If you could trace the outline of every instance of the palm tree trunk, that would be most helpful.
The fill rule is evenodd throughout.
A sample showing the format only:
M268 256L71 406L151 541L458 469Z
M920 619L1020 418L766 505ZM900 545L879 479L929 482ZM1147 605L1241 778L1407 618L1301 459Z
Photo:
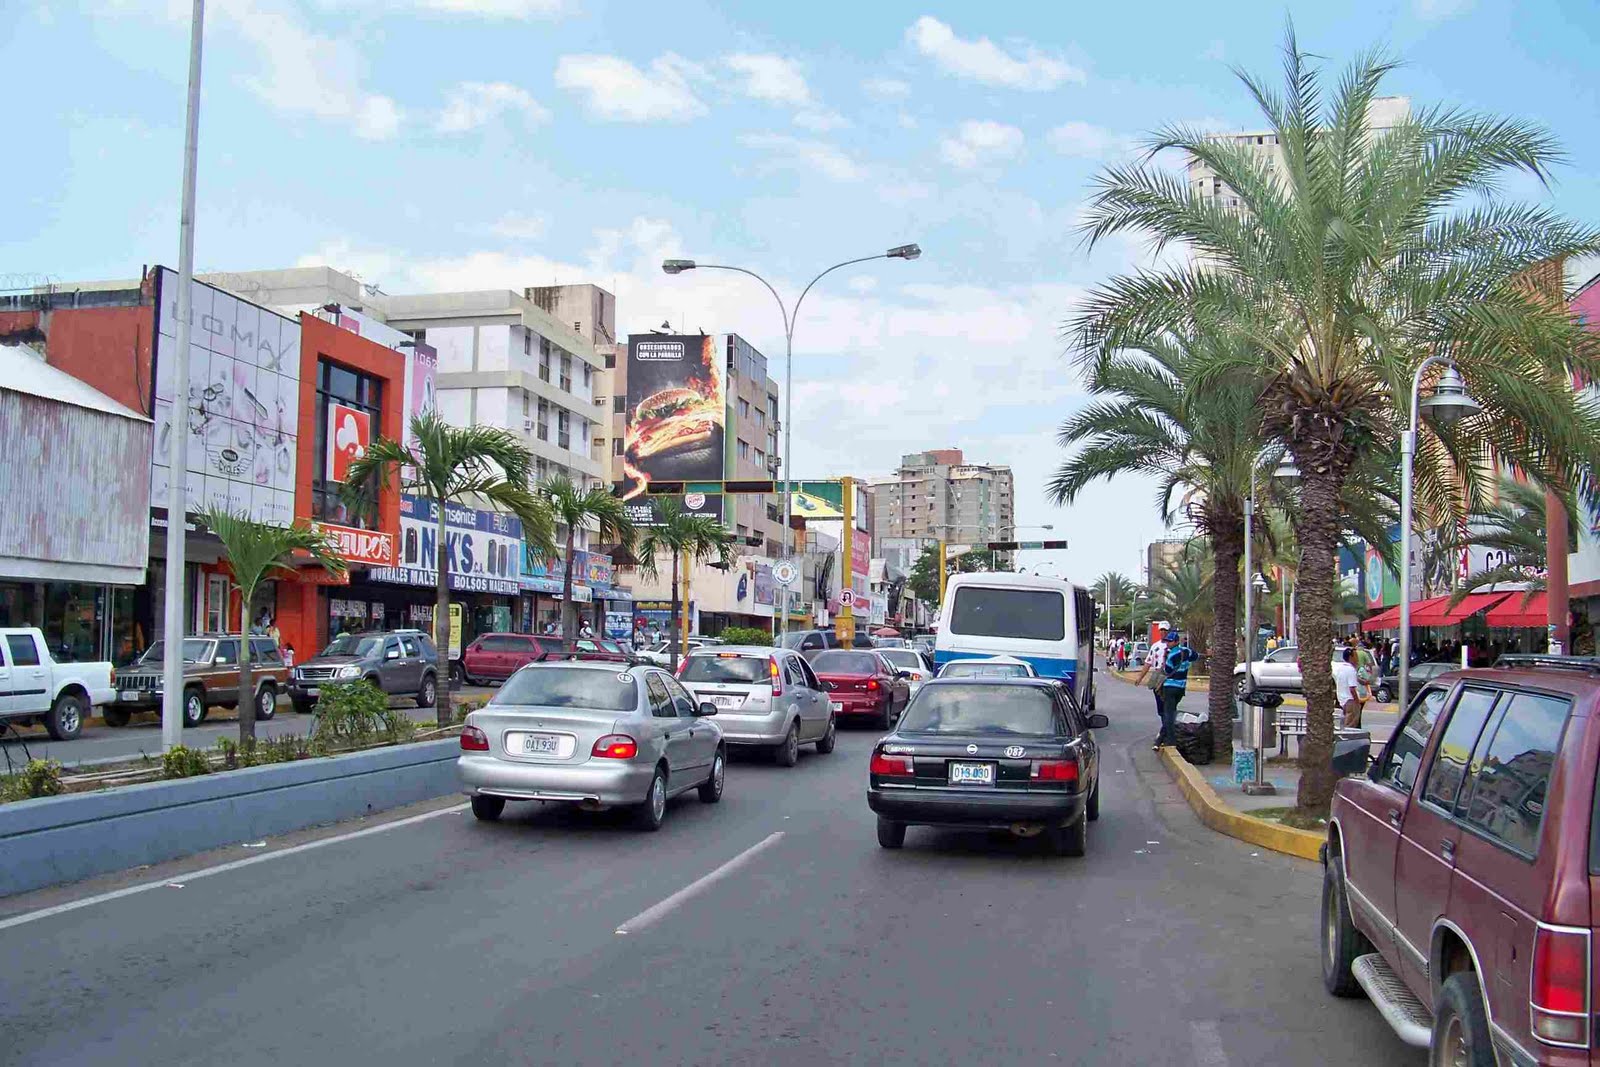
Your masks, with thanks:
M1337 595L1336 558L1342 511L1339 502L1339 483L1342 473L1319 456L1320 465L1300 460L1303 477L1300 489L1301 510L1295 531L1302 551L1298 573L1300 588L1299 652L1307 710L1307 732L1302 742L1299 760L1301 775L1296 807L1303 816L1326 817L1335 781L1331 765L1336 695L1331 666L1334 640L1333 624Z
M1213 516L1208 524L1214 555L1212 594L1213 625L1210 642L1208 711L1213 736L1214 762L1231 763L1234 704L1232 673L1237 637L1236 631L1240 578L1240 564L1243 553L1243 515L1235 514Z
M567 528L563 587L562 616L562 637L567 640L574 640L577 635L577 613L573 598L574 541L575 529L570 523Z
M238 704L239 737L241 747L254 742L256 711L253 693L249 631L249 615L254 589L248 591L241 589L241 629L239 671Z
M446 678L450 678L449 659L450 655L449 642L450 630L449 611L450 599L447 568L448 562L445 515L445 501L439 498L436 503L439 510L437 524L436 559L437 584L436 594L435 631L437 648L443 665ZM447 679L446 684L436 685L436 723L441 727L448 726L452 719L450 700L451 685Z
M679 552L673 548L672 553L673 559L671 593L671 627L669 635L671 650L670 664L672 672L676 675L679 662L679 651L681 640L678 636L680 605L679 576Z

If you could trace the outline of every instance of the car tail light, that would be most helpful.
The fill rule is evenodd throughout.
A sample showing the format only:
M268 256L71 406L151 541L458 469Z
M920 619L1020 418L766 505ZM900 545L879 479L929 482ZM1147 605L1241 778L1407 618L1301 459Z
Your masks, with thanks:
M909 777L914 775L913 761L911 755L886 754L881 750L875 750L871 758L869 772L874 775L896 777Z
M778 663L775 657L769 658L769 672L772 696L782 696L784 691Z
M1566 1046L1588 1047L1589 1042L1588 1016L1590 1001L1590 935L1588 930L1555 928L1540 925L1535 934L1530 1001L1531 1028L1536 1038L1545 1043Z
M596 758L619 759L625 760L632 759L637 755L638 747L634 738L624 734L614 734L600 737L594 744L591 751L591 756Z
M488 751L490 747L488 737L479 727L468 725L463 728L460 738L460 749L467 751Z
M871 678L867 680L865 687L867 691L876 691L880 688L880 684L876 678Z
M1069 783L1076 783L1079 779L1079 767L1076 759L1066 760L1037 760L1032 763L1030 776L1033 780Z

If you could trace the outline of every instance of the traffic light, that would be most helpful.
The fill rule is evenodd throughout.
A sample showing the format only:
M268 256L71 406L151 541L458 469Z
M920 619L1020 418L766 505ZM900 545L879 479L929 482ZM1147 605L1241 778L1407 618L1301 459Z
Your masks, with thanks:
M650 481L645 489L649 495L683 495L685 488L685 483L681 481Z
M988 542L983 548L993 552L1007 552L1023 550L1027 551L1038 550L1067 549L1069 543L1065 540L1048 540L1044 541L1006 541Z
M770 494L776 492L776 483L770 480L765 481L726 481L723 485L723 491L732 494Z

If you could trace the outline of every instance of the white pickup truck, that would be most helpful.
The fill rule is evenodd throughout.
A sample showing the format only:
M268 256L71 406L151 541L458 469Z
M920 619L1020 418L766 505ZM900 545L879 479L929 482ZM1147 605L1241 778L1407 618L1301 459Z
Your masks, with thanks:
M60 663L53 660L41 630L34 628L0 628L0 719L19 724L43 723L54 740L76 739L93 705L114 702L116 694L112 686L112 663L106 662Z

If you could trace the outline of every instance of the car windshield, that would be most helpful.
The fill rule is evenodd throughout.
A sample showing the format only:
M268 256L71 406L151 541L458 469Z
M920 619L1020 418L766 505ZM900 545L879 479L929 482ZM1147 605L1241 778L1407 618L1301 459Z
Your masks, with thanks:
M880 651L882 656L898 668L908 670L925 670L925 666L919 654L911 650L893 649Z
M637 705L636 685L631 675L587 668L539 664L524 668L509 678L489 702L495 705L529 705L614 711L632 711Z
M680 677L683 682L704 682L745 684L765 682L770 678L770 657L731 653L691 655Z
M325 656L348 656L365 657L376 652L382 645L383 641L382 637L344 634L335 638L321 653Z
M1065 633L1065 600L1060 592L1053 590L969 586L957 590L950 616L950 632L965 635L1047 641L1061 641Z
M843 650L830 650L819 653L812 661L813 670L818 674L839 674L854 675L875 674L878 670L878 663L872 653Z
M1027 668L1023 664L1000 663L992 663L980 661L950 663L946 666L940 676L946 678L1024 678L1030 676Z
M182 645L182 660L187 663L200 662L208 658L212 642L207 640L195 639L185 639ZM161 663L164 658L164 641L158 640L151 645L141 659L141 663Z
M1057 733L1053 702L1047 691L1031 686L945 685L931 683L922 688L909 706L900 724L900 733L995 733L1011 735L1050 736Z

